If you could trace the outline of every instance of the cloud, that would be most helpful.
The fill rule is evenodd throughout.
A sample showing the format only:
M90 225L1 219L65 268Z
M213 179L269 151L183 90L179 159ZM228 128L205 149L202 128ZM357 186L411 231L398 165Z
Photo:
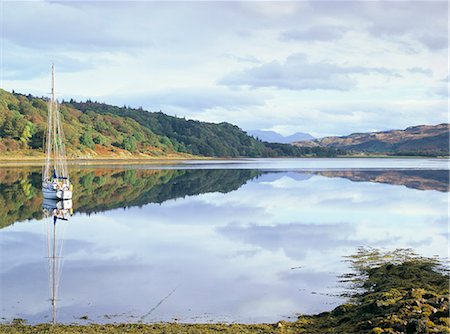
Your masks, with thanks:
M261 63L261 61L257 58L254 56L242 56L236 55L229 53L225 54L225 57L235 60L239 62L246 63L252 63L256 64L257 63Z
M76 50L86 52L112 50L137 50L150 49L158 53L164 50L183 50L183 54L214 47L219 35L250 36L253 30L275 22L287 16L294 18L295 9L303 5L291 3L252 3L250 6L241 2L198 2L194 3L186 2L173 3L169 2L145 1L129 3L121 1L78 1L62 2L37 1L33 2L5 2L3 18L4 38L16 44L42 50L55 49Z
M439 35L435 35L431 33L427 33L417 36L418 37L416 38L428 48L431 50L440 50L448 48L448 36L447 36L443 34Z
M448 85L441 85L443 84L439 85L430 89L429 92L430 95L433 96L441 98L448 98L449 96L449 92Z
M76 72L93 69L95 63L93 57L84 56L80 57L73 55L61 53L42 53L36 52L32 49L20 46L4 41L3 46L9 52L4 52L3 59L3 79L10 80L27 80L45 75L49 75L51 63L55 63L58 73L65 73ZM101 59L104 63L108 62L105 58ZM60 64L63 66L58 66Z
M96 2L58 2L36 1L34 2L9 2L4 4L3 24L4 28L4 38L15 44L42 50L77 50L85 52L101 51L106 49L123 50L131 48L158 47L166 34L160 35L156 27L161 24L161 17L166 14L167 5L147 2L135 3L131 5L113 1L108 3ZM144 20L146 14L149 20Z
M121 41L118 36L108 35L106 27L110 26L112 22L108 22L107 16L97 16L91 11L84 11L80 8L64 3L54 2L39 1L31 3L10 2L3 5L4 13L3 18L4 38L11 42L19 45L41 49L57 49L63 47L67 48L74 45L80 45L97 48L110 44L115 41ZM123 40L124 45L130 45L129 40Z
M305 54L297 53L289 56L284 63L275 61L238 72L231 73L220 80L220 84L231 86L272 87L281 89L298 90L314 90L318 89L331 90L349 90L356 87L357 82L353 75L358 74L367 75L373 73L389 76L400 76L394 71L386 68L353 66L343 66L326 62L310 62Z
M265 101L271 95L252 91L238 90L232 90L222 87L192 87L188 88L176 88L144 94L136 96L110 97L105 97L105 99L121 104L130 104L126 101L132 101L136 105L144 106L150 110L160 110L158 109L178 111L181 113L185 112L194 113L216 108L226 108L230 110L234 110L245 107L263 105Z
M280 34L280 39L287 41L332 41L341 38L344 34L346 30L345 28L337 26L313 26L306 29L301 30L297 29L293 29L285 31Z
M410 73L415 74L421 74L426 76L431 77L433 76L433 72L431 69L418 67L413 67L406 70Z
M369 32L373 37L380 38L393 42L407 41L419 44L431 51L437 51L445 49L448 45L448 35L447 20L448 4L443 1L424 1L404 2L400 1L380 2L369 1L361 2L354 1L350 2L342 2L334 3L326 1L310 2L312 9L323 19L327 18L333 20L338 19L343 22L352 22L357 25L360 30Z

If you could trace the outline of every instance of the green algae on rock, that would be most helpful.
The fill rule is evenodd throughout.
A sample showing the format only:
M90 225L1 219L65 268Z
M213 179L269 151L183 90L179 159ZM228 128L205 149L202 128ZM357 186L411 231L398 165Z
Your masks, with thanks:
M352 274L342 276L344 282L350 283L351 291L346 294L351 303L339 306L332 311L309 317L300 317L311 320L307 333L427 333L450 333L449 320L449 288L448 271L438 259L421 257L415 254L410 249L399 249L392 252L384 252L374 249L360 249L357 254L348 258L356 272Z

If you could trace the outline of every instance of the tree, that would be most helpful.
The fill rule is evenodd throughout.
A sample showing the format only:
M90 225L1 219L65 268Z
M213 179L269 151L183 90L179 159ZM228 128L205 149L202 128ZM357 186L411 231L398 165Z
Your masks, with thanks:
M32 137L35 132L35 128L34 124L28 121L24 127L19 140L25 143L29 143L28 142Z
M126 137L125 139L124 137L122 144L122 148L131 152L135 152L137 148L137 142L135 138L133 137Z
M107 140L106 137L100 134L97 135L97 136L93 138L94 143L97 144L103 145L103 146L107 144Z
M80 143L85 146L89 148L94 148L95 144L92 137L92 132L89 130L88 130L84 132L80 138Z
M34 133L28 144L31 148L35 149L39 149L43 147L43 143L45 130L44 126L40 125L39 124L36 128Z

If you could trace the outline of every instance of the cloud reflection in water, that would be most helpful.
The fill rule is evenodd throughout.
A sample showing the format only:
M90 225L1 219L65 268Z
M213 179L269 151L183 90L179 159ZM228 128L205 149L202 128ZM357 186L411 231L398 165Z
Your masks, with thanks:
M61 283L59 320L64 322L81 321L79 317L86 314L95 322L136 321L176 288L175 292L150 314L146 321L168 321L176 319L192 322L218 321L269 322L300 313L312 313L332 309L340 299L326 294L339 291L335 276L347 270L347 264L342 261L342 257L353 253L359 245L390 248L411 247L423 255L447 255L446 216L447 196L445 192L418 190L378 183L359 182L308 173L278 172L259 176L238 189L227 193L215 192L168 200L161 204L152 204L72 217L66 233L65 261ZM32 221L10 226L2 230L2 261L1 274L2 296L2 314L7 320L19 316L33 322L44 322L48 313L45 267L44 231L42 221Z

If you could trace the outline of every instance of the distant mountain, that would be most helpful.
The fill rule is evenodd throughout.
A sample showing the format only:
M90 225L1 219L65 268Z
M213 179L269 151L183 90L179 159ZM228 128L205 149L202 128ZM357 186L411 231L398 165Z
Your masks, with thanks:
M327 137L310 141L297 141L292 144L299 147L316 147L341 149L351 153L370 153L400 155L449 156L449 124L444 123L437 125L422 125L409 127L404 130L394 130L378 132L362 133L354 133L348 136L336 137Z
M293 142L300 141L314 140L314 137L307 133L298 132L286 137L274 131L258 130L251 130L247 132L248 134L263 141L274 143L282 143L289 144Z
M304 141L313 140L316 138L311 135L307 133L299 132L297 132L289 136L285 137L287 139L288 143L292 143L298 141Z

